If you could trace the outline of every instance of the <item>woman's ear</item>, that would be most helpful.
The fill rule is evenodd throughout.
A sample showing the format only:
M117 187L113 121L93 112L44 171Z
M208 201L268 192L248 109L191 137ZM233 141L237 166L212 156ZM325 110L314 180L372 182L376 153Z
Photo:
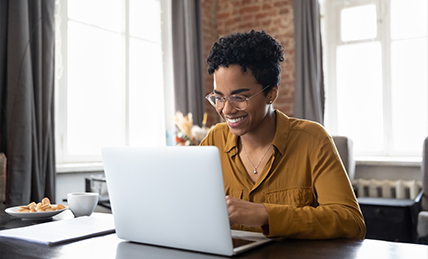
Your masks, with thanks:
M268 95L270 96L269 100L269 104L272 104L277 99L279 92L278 87L276 84L270 91Z

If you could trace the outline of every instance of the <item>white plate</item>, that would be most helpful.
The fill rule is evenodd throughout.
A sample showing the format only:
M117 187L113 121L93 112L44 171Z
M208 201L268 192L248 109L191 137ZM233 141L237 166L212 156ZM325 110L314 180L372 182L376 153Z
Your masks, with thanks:
M17 207L11 207L6 209L5 212L12 216L25 219L43 219L50 218L68 209L68 206L65 206L66 208L60 210L45 212L34 212L30 213L24 212L18 212L18 208L19 210L20 206L15 206ZM55 206L57 205L53 204L51 204ZM23 205L21 206L26 206L27 205Z

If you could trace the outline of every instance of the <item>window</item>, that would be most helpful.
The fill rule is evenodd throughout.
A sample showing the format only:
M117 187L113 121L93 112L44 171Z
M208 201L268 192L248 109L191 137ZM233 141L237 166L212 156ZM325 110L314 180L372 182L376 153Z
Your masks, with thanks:
M103 146L158 146L166 144L166 118L170 119L168 107L173 107L170 96L172 92L171 81L166 77L170 72L171 61L170 46L170 0L93 0L89 1L79 0L61 0L57 9L57 43L56 140L57 163L84 162L101 161L100 151Z
M356 0L352 1L334 0L324 0L322 8L325 12L323 20L323 32L326 79L326 128L332 135L345 135L353 138L355 154L359 156L380 156L403 157L420 156L424 139L428 134L427 51L427 0Z

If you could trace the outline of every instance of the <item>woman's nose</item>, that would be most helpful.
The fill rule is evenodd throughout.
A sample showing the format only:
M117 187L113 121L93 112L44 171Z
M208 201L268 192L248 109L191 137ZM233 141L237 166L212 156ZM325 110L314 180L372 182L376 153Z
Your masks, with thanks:
M230 102L228 99L225 99L223 110L223 113L226 114L230 114L236 112L237 110Z

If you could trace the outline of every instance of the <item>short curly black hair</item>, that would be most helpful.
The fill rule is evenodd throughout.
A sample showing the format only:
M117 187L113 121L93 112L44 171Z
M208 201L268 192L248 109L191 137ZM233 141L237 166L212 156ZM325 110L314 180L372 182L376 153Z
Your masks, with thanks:
M284 53L282 45L264 31L257 31L251 30L250 32L242 33L237 33L222 37L214 44L207 59L208 67L208 72L211 76L219 67L227 67L233 64L241 65L241 69L244 73L249 67L258 83L265 87L269 85L270 87L264 91L265 95L270 91L273 86L280 84L281 72L280 62L284 61Z

